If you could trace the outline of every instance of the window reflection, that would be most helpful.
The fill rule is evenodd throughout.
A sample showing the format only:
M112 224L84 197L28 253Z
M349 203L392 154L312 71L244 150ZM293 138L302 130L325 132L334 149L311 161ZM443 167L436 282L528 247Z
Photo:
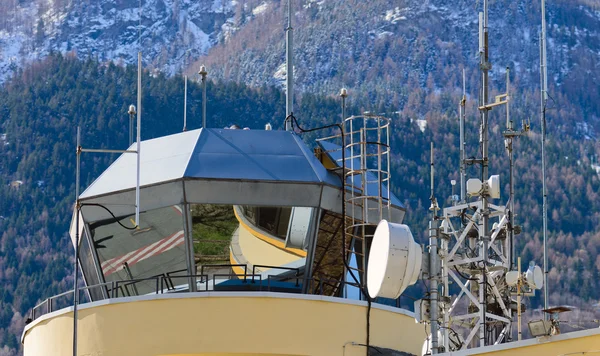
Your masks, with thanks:
M306 261L307 252L301 248L287 247L288 229L292 215L292 207L266 207L199 204L191 206L195 259L197 263L197 273L208 275L209 289L222 290L248 290L259 286L262 280L266 291L267 283L294 280L293 289L299 291L301 287L300 278L303 274ZM252 285L242 285L232 280L249 280L257 282Z
M292 208L288 207L266 207L246 206L242 206L241 209L246 219L257 227L272 235L281 239L285 240L288 232L288 230Z
M94 278L99 272L106 282L118 282L118 287L110 286L105 289L109 296L130 296L154 293L158 290L164 293L188 291L191 285L200 290L263 290L276 288L280 291L301 292L307 256L308 241L314 229L310 221L313 215L313 208L239 206L208 204L188 204L191 241L186 240L184 225L185 206L172 206L140 213L140 228L129 230L120 225L132 226L134 215L96 222L89 225L91 246L82 246L82 266L89 285L101 282ZM259 283L251 285L238 283L249 279ZM190 277L188 262L193 260L194 264ZM103 298L99 290L94 299ZM97 265L94 261L93 253L97 254ZM188 252L188 243L194 248Z
M323 211L321 217L317 234L312 271L313 277L310 286L310 292L314 294L320 294L336 296L342 295L343 291L344 272L345 270L342 260L342 250L348 251L350 244L349 238L346 242L346 246L343 246L343 240L342 236L343 226L343 218L341 214L334 213L330 211Z
M140 213L139 229L129 230L122 227L114 218L91 224L90 228L92 240L99 259L101 270L106 282L138 280L186 270L186 254L182 210L178 205ZM156 279L137 282L127 283L120 283L117 296L141 295L156 292ZM126 226L131 226L134 216L118 217L119 222Z
M91 249L87 234L84 229L84 236L82 236L80 244L79 259L84 278L87 285L97 285L101 283L98 277L97 271L95 267L94 258L92 254L96 252ZM101 288L93 288L89 290L89 296L93 301L103 299Z
M229 205L199 204L193 204L190 209L192 220L192 232L194 247L194 255L197 266L229 263L229 247L234 233L237 229L239 224L234 214L233 207Z

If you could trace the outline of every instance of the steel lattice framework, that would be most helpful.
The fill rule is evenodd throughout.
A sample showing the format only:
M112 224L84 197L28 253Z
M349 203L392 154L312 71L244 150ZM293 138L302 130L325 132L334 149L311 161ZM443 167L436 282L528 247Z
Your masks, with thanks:
M441 307L443 318L441 329L443 345L450 350L450 341L454 342L453 348L465 349L469 346L482 346L502 343L510 336L512 320L510 291L505 281L505 274L510 270L510 248L508 236L508 213L505 207L487 203L488 210L484 212L482 200L471 203L458 205L443 209L440 251L441 269L443 288ZM484 236L483 217L486 213L490 219L498 219L493 228L490 236ZM459 286L459 294L453 298L450 291L450 283Z

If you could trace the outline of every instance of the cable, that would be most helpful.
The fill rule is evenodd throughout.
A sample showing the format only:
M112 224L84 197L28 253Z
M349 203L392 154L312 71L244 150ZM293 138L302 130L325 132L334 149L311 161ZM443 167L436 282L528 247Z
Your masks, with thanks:
M403 297L405 297L410 299L414 301L416 301L420 299L407 295L402 294L401 293L400 298Z
M306 133L311 132L337 127L341 130L342 134L344 133L343 130L343 126L340 124L332 124L319 127L310 129L303 129L299 124L296 117L295 117L292 112L284 121L284 127L286 122L290 120L292 124L292 128L295 125L302 133ZM342 135L342 140L345 140L344 139ZM342 163L345 164L345 162Z
M454 329L450 327L440 326L440 329L447 329L451 331L457 338L458 343L457 343L453 341L453 343L456 347L455 351L456 350L460 349L463 345L463 343L461 340L460 336ZM451 351L453 350L448 350Z
M367 356L370 345L370 317L372 305L372 300L366 290L365 286L361 283L359 281L348 264L345 251L346 247L346 212L344 199L342 199L342 217L343 221L342 238L342 261L347 272L349 272L351 276L363 294L367 301L366 330L366 342ZM310 129L305 129L300 126L297 119L292 113L289 114L284 121L284 127L288 120L290 120L293 128L294 124L302 133L312 132L336 127L341 131L342 149L342 172L341 176L342 184L342 191L344 195L346 191L346 178L345 173L346 169L345 144L345 132L342 124L332 124Z
M369 345L357 343L353 345L359 346L363 346L367 348L367 351L370 347L371 348L375 350L380 354L383 354L383 352L377 347Z
M479 279L475 278L471 278L462 274L457 268L458 267L454 266L454 270L458 273L457 274L464 279L472 281L476 281L479 282Z
M130 230L135 230L140 226L138 225L137 225L133 227L128 227L122 224L117 217L113 214L111 210L109 210L106 206L96 203L82 203L84 204L80 204L80 209L84 206L95 206L100 207L107 211L115 220L119 225L125 229Z

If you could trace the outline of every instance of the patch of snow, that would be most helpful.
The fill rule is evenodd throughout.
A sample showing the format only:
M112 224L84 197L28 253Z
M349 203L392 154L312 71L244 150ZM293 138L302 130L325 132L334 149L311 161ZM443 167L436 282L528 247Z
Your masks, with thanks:
M305 9L310 8L316 5L319 10L320 10L325 0L308 0L303 6Z
M396 7L396 8L389 10L387 10L384 16L385 20L394 24L402 20L406 20L407 18L404 14L410 8L402 8Z
M231 12L235 5L237 5L237 1L235 0L229 0L231 1L223 0L214 0L211 9L212 12L219 13L224 13Z
M264 12L268 9L268 4L265 2L263 2L252 10L252 14L255 16L262 14Z
M233 21L231 20L227 20L221 27L221 33L222 39L225 43L226 42L230 39L235 32L239 30L239 27L235 25Z
M577 123L576 124L576 132L581 135L587 140L594 140L596 137L595 133L593 129L588 123L584 122L579 122Z
M423 119L417 119L416 122L420 130L424 133L427 126L427 121Z
M281 82L285 83L286 79L286 73L287 73L286 69L286 65L287 64L283 63L277 69L273 75L273 78L280 82Z

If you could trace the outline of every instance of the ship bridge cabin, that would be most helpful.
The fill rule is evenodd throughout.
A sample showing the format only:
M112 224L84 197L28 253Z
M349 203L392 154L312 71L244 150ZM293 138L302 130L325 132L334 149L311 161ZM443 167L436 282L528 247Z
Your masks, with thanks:
M391 222L402 222L405 209L376 171L359 170L361 163L351 148L342 159L341 145L334 138L319 141L312 151L296 133L283 131L200 129L141 142L139 226L135 226L136 154L123 154L79 196L80 210L74 212L70 232L73 244L79 236L79 265L85 282L80 291L81 302L78 306L78 351L83 355L365 355L368 325L371 345L391 354L418 354L424 338L423 329L409 312L399 308L395 300L375 301L370 308L358 286L364 285L369 239L382 214ZM73 307L68 305L72 292L45 300L33 311L32 320L23 334L26 355L71 355L73 328Z

